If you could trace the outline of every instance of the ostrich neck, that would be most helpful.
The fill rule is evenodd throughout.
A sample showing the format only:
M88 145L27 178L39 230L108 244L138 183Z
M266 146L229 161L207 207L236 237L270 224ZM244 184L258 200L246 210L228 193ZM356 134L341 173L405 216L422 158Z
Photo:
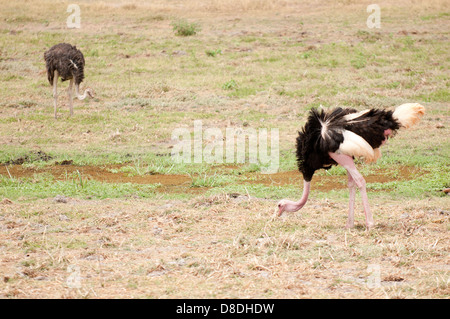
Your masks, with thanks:
M79 85L75 85L76 95L79 100L84 100L87 96L88 93L87 88L84 92L82 96L79 92Z
M309 182L305 180L304 179L304 183L302 196L300 200L296 203L298 205L298 209L297 210L303 207L307 201L309 195L310 189L310 182Z
M287 202L286 211L291 212L295 212L302 208L306 203L309 195L310 189L310 182L304 180L304 184L302 196L300 200L296 202L292 201L285 201Z

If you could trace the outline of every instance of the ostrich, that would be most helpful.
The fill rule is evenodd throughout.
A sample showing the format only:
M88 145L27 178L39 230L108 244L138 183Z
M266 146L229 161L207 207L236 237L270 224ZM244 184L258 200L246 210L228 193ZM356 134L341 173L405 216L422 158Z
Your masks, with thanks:
M44 57L46 64L47 74L49 82L53 87L54 107L54 117L57 118L57 100L58 96L57 91L57 85L58 77L61 77L62 81L70 80L68 90L70 113L71 117L73 114L73 101L72 97L73 89L72 89L74 80L75 84L76 97L80 100L84 100L87 96L94 97L93 92L90 88L86 88L82 96L79 92L79 86L84 78L84 69L85 61L82 52L70 44L66 43L59 43L44 53Z
M315 171L322 168L327 170L333 165L339 164L346 169L348 178L349 198L349 209L346 227L351 229L354 225L354 207L356 187L360 189L365 217L366 226L369 230L374 224L368 201L364 179L355 166L353 157L361 157L368 163L377 161L381 156L380 147L402 127L408 128L417 122L425 112L425 108L417 103L408 103L399 106L394 110L369 109L358 112L354 109L336 108L328 111L312 109L309 114L308 120L296 140L296 153L298 167L303 176L304 186L301 199L296 202L284 199L278 203L278 217L284 212L296 212L306 204L310 190L310 183Z

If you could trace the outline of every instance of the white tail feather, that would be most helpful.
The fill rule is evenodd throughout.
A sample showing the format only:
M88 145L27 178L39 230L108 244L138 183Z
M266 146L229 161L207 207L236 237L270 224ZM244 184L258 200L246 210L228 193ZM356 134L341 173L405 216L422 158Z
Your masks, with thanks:
M354 120L354 119L359 117L370 111L370 109L368 109L358 112L348 114L344 116L344 118L346 121L350 121Z
M420 120L420 118L425 112L425 108L421 105L417 103L407 103L401 105L397 107L393 113L393 116L403 127L408 128L410 127Z

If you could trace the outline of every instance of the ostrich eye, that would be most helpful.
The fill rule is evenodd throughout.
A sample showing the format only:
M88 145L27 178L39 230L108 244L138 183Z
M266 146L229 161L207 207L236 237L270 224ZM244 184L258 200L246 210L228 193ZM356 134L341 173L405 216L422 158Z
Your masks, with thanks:
M281 207L281 204L278 204L278 207Z

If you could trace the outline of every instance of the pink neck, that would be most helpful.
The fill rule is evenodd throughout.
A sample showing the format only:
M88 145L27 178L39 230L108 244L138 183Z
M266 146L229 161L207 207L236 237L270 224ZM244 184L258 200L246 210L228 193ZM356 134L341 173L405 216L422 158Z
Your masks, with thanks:
M285 211L290 212L295 212L302 208L306 203L309 195L310 189L310 182L304 181L303 191L301 199L297 202L291 201L286 200L285 203L286 201Z

